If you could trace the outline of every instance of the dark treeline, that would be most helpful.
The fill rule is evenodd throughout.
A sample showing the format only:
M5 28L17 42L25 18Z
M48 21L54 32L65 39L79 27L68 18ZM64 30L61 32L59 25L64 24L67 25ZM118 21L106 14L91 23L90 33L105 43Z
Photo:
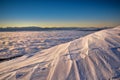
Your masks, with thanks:
M48 28L34 27L8 27L4 28L0 28L0 32L9 31L43 31L56 30L74 30L87 31L94 31L98 30L107 29L109 27L99 28L86 28L72 27L60 27L56 28L58 27Z

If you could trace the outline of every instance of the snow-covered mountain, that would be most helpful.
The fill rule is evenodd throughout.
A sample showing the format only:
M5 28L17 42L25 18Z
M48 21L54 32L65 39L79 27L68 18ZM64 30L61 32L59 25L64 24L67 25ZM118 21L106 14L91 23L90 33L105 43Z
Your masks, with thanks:
M29 54L22 56L22 57L0 63L0 80L120 80L120 27L115 27L117 28L103 30L93 33L81 38L74 40L73 41L58 45L48 49L38 52L35 54Z

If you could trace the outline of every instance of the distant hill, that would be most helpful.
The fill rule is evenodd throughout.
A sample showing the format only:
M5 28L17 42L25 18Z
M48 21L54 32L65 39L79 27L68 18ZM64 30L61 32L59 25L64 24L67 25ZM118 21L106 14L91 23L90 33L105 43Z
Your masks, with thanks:
M107 29L109 27L99 28L94 28L92 27L86 28L72 27L60 27L56 28L58 27L48 28L34 27L9 27L5 28L0 28L0 32L9 31L43 31L56 30L74 30L87 31L91 31L98 30Z

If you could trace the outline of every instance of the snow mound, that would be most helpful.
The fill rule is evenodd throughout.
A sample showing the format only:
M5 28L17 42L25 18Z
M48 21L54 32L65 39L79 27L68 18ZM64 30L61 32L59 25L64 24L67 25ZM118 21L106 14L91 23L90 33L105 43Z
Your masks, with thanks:
M8 61L0 63L0 80L112 80L119 80L120 78L120 27L118 27L116 28L104 30L90 34L84 37L74 40L70 42L59 45L53 47L42 51L35 54L28 54L22 57Z

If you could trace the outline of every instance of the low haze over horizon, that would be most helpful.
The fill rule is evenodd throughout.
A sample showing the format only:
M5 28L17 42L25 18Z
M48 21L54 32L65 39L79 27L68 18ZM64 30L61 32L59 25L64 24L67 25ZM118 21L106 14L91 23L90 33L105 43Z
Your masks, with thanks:
M31 26L50 27L94 27L115 26L120 25L120 1L118 0L0 0L0 27L18 27Z

